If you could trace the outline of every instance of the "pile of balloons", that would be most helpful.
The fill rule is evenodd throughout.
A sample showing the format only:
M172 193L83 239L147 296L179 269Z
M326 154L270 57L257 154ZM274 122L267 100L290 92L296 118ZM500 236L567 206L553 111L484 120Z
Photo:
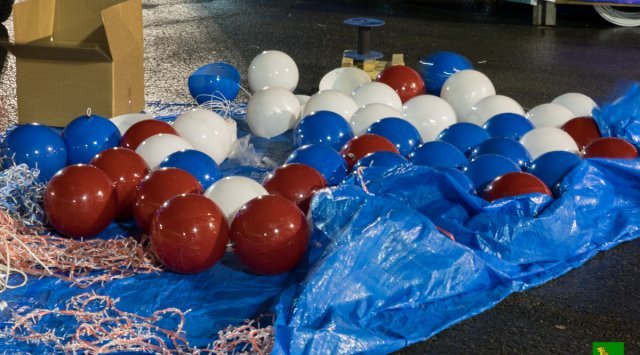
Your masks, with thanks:
M514 99L497 94L489 77L474 69L469 59L453 52L438 52L422 58L418 72L404 65L385 68L373 82L367 73L357 68L336 68L325 75L319 83L319 92L310 97L292 93L298 85L299 71L293 59L281 51L264 51L253 59L248 70L248 82L254 94L247 104L246 120L253 135L269 139L293 128L293 151L283 165L275 170L261 183L243 176L222 176L219 166L228 157L237 140L236 122L209 110L197 109L181 113L172 125L143 114L129 114L108 119L91 114L74 119L60 135L48 127L35 124L19 126L7 136L4 154L38 169L47 183L45 208L50 224L61 233L74 238L95 236L113 221L133 218L149 238L154 252L171 271L194 274L210 267L221 259L230 240L237 255L255 274L275 274L291 270L301 261L309 243L309 227L305 218L314 191L341 183L347 175L372 166L392 167L404 164L423 165L442 171L467 192L477 194L489 201L529 193L558 194L557 185L582 158L636 159L639 151L629 142L620 138L603 137L591 114L598 105L584 94L568 93L526 112ZM227 98L236 98L240 77L236 69L226 63L214 63L198 69L189 79L189 88L197 101L215 91Z

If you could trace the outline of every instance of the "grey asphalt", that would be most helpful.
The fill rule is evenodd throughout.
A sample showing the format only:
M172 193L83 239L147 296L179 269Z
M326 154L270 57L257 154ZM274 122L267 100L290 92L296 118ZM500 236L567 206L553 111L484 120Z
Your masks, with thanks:
M356 48L356 30L341 24L346 18L368 16L384 19L387 25L373 30L372 48L387 54L404 53L406 64L415 68L421 56L436 50L452 50L466 55L493 81L498 93L515 98L525 109L544 103L565 92L582 92L602 103L612 98L631 81L640 79L640 29L615 27L600 19L590 7L560 6L558 10L558 27L542 28L531 26L531 6L489 1L352 1L164 0L144 0L144 5L147 101L190 102L185 80L198 66L215 61L225 61L238 67L244 77L250 59L263 50L276 49L288 53L297 62L301 75L297 93L310 95L314 93L323 74L340 65L342 50ZM494 308L448 329L428 340L405 349L401 353L465 354L474 353L588 354L594 341L624 341L628 355L640 352L640 239L598 255L582 267L542 286L509 297ZM4 126L15 118L13 62L9 56L0 80L0 95L7 113L0 121Z

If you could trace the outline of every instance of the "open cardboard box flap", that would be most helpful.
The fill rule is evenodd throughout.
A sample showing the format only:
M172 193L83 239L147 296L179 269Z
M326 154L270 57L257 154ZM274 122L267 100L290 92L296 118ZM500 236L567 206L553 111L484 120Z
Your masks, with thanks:
M5 47L17 57L17 72L18 118L20 123L37 122L59 126L64 125L90 108L97 114L111 117L125 113L138 112L144 108L144 90L142 0L27 0L14 5L14 42L0 42Z

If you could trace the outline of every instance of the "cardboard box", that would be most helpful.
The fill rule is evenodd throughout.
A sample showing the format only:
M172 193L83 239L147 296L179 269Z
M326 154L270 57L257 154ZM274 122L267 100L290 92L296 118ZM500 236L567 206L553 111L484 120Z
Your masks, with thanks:
M14 43L4 42L4 46L16 56L18 109L19 123L38 122L54 126L64 126L73 119L86 113L89 107L94 114L110 117L126 113L139 112L144 108L143 31L141 0L28 0L14 5Z

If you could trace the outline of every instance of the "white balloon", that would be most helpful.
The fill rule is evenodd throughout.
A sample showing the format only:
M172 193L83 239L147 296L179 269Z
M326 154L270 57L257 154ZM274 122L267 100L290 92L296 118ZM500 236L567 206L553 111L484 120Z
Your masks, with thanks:
M399 111L387 105L378 103L373 103L358 109L353 115L350 122L355 136L358 136L365 133L370 125L384 118L393 117L400 117L401 115Z
M125 114L114 117L110 119L112 123L114 123L120 132L121 136L132 126L141 121L154 119L151 116L145 113L128 113L130 114Z
M593 109L599 108L595 101L588 96L580 93L566 93L555 98L552 103L561 105L568 109L573 113L575 117L587 116L591 117Z
M337 90L349 95L358 87L362 84L372 82L371 77L364 70L354 67L347 67L343 68L337 68L324 75L319 84L319 91L330 90Z
M309 101L310 97L311 96L305 95L295 95L298 100L300 104L300 112L295 122L290 128L294 128L301 119L302 119L304 110L307 102Z
M150 137L145 140L136 148L135 152L143 158L149 169L154 169L169 155L178 151L188 149L193 149L193 146L185 139L179 136L172 134L158 134Z
M473 106L483 99L496 94L495 89L490 79L485 75L478 71L469 69L457 72L450 76L445 82L440 93L440 97L449 103L455 111L458 118L463 118L467 116Z
M353 114L358 108L353 99L348 95L336 90L326 90L314 94L307 102L302 117L304 117L314 112L325 110L326 111L330 111L341 115L345 120L350 121Z
M405 103L402 109L402 117L413 124L418 130L424 142L434 141L442 130L457 122L456 114L451 105L441 98L433 95L420 95L411 99Z
M531 109L526 115L534 125L536 128L543 127L560 127L569 120L576 117L573 112L561 105L550 103L539 105Z
M251 200L259 196L268 195L266 189L259 183L249 178L241 176L230 176L217 181L206 190L204 195L218 205L226 217L229 224L230 225L238 210Z
M554 127L539 127L528 132L520 139L520 143L528 150L533 160L548 152L555 151L567 151L578 154L579 149L576 143L570 135L561 129Z
M280 87L293 92L297 86L299 78L299 73L298 68L294 60L288 55L280 51L272 50L265 51L255 57L250 64L248 71L248 80L250 87L253 92L257 92L268 87Z
M396 91L387 84L379 82L372 82L363 84L355 89L352 94L352 97L358 107L362 107L374 103L378 103L387 105L399 111L402 109L402 102Z
M506 113L515 113L521 115L525 114L524 109L516 101L509 97L501 95L492 95L481 100L471 108L471 111L464 117L459 117L459 122L467 122L474 123L481 126L488 120L497 114Z
M280 87L271 87L258 92L252 96L248 103L246 111L246 120L252 133L257 136L266 138L270 138L284 133L294 125L300 112L300 103L293 93Z
M194 148L203 152L215 160L217 164L221 164L226 158L231 150L232 142L232 134L226 120L216 113L203 109L195 109L181 114L175 121L173 126L180 136L184 138L192 144Z

